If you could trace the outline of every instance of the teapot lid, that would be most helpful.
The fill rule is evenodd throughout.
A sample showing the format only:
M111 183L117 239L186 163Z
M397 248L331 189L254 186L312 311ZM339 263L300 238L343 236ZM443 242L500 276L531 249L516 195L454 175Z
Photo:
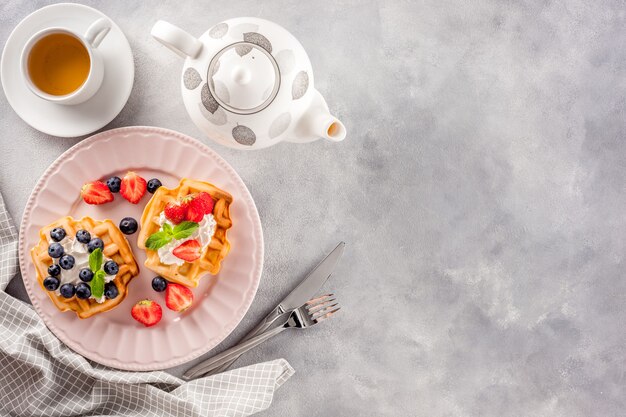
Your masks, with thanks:
M255 44L247 42L239 42L227 46L215 55L210 64L208 70L209 88L212 95L221 106L234 113L241 114L252 114L260 111L267 107L276 97L280 84L280 75L277 63L272 55L265 49Z

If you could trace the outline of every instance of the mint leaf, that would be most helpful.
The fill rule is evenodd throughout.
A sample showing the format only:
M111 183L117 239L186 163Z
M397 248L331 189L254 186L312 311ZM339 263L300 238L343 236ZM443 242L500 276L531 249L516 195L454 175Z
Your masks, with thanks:
M146 240L145 245L148 249L152 250L156 250L170 242L172 239L171 235L165 231L161 231L153 234Z
M105 279L105 273L103 270L99 270L95 273L91 283L90 281L91 291L93 297L98 298L102 297L104 293Z
M197 222L184 221L174 227L173 232L173 237L176 239L183 239L189 237L199 226Z
M184 221L172 228L170 224L166 223L163 223L162 228L163 230L153 234L145 241L145 247L151 250L156 250L167 244L173 239L183 239L189 237L199 226L197 222Z
M103 254L101 249L100 248L96 248L89 256L89 266L92 272L97 273L95 272L99 271L102 265L103 259Z

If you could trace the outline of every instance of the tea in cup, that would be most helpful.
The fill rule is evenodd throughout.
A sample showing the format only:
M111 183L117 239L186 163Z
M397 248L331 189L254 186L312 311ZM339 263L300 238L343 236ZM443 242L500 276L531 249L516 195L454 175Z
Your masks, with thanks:
M94 22L82 36L69 29L58 27L44 29L33 36L26 44L22 52L21 63L22 74L26 83L32 92L44 99L56 103L69 105L81 103L92 97L100 88L104 75L104 68L102 58L97 48L112 27L110 21L104 17Z

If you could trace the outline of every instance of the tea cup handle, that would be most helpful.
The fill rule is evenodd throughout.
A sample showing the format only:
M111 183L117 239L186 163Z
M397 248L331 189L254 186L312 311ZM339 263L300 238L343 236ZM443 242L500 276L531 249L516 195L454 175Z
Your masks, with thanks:
M194 59L199 53L202 48L202 43L197 39L185 31L163 20L160 20L156 22L151 31L151 35L162 44L183 58L189 57Z
M106 18L100 18L90 25L85 33L84 37L88 44L93 48L97 48L101 42L111 29L111 22Z

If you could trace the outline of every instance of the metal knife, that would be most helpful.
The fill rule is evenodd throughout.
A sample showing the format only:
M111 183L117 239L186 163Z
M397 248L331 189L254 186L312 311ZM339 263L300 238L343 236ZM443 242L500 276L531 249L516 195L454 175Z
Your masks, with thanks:
M270 328L278 317L299 307L315 295L330 276L342 255L344 250L345 242L340 242L335 249L322 260L295 289L290 292L257 326L242 339L239 343L258 335ZM185 371L183 375L183 379L189 380L200 376L204 373L203 370L206 360ZM214 370L209 374L213 374L222 372L235 362L237 358Z

